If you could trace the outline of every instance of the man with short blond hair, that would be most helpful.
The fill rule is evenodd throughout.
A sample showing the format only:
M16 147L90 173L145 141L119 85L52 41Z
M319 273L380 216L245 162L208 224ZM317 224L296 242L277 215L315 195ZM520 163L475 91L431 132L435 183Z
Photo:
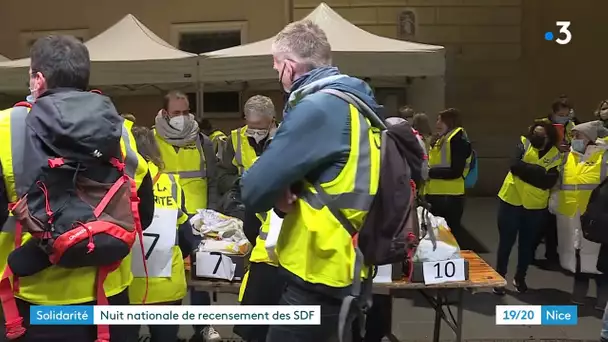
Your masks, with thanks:
M243 111L246 125L237 129L232 130L220 159L221 161L222 174L219 181L219 187L221 194L230 190L238 177L242 175L244 171L250 167L258 156L261 154L269 138L273 136L277 128L276 121L276 113L274 105L272 101L269 97L261 95L255 95L248 99L244 105Z
M380 164L379 131L373 130L364 116L334 93L347 93L359 99L377 113L380 109L369 86L362 80L342 74L332 65L331 46L326 35L320 27L307 19L289 24L276 36L272 45L273 60L282 88L290 94L284 112L284 120L265 151L241 178L242 200L248 210L259 213L274 209L285 214L281 234L276 246L280 272L285 275L286 284L279 305L320 305L322 314L321 324L316 326L271 326L266 340L270 342L328 341L337 336L341 303L351 292L355 273L355 251L351 237L344 227L330 212L316 194L323 189L336 207L348 213L348 219L355 230L359 230L377 190ZM371 276L365 270L360 276Z

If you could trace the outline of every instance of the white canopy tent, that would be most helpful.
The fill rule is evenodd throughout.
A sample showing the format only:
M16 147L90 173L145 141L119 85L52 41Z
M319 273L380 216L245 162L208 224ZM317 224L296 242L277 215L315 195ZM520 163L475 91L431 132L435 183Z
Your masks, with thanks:
M156 35L130 13L114 25L85 43L89 50L92 68L90 85L97 86L133 85L158 84L197 83L197 55L182 51L175 48ZM30 60L28 58L0 63L0 91L8 91L23 90L26 83Z
M359 76L442 76L445 71L445 49L441 46L430 45L391 39L375 35L357 27L341 16L324 3L322 3L306 17L320 26L325 32L332 47L334 64L340 68L342 72ZM248 44L207 53L201 61L199 78L204 79L204 83L277 79L277 74L272 68L271 47L274 37Z

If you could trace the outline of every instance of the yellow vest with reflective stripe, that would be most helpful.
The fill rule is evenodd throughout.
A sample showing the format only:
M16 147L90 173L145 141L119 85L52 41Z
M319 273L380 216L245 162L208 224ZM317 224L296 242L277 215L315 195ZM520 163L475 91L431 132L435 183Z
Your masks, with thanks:
M93 267L84 267L76 269L68 269L55 266L51 266L35 275L20 278L19 292L14 295L19 298L34 304L49 305L61 305L85 303L95 300L96 296L95 291L97 268ZM22 155L22 148L17 145L20 137L24 136L26 111L16 108L0 111L0 139L4 140L0 144L0 162L2 163L9 201L15 201L17 197L15 186L16 182L14 168L19 166L19 162L13 156ZM122 152L126 156L127 172L139 185L148 171L147 164L138 162L143 159L136 152L133 138L129 128L123 124L123 140L121 144ZM109 274L104 284L105 292L108 297L118 294L127 288L133 279L131 272L131 255L129 254L122 262L118 269ZM2 271L6 266L6 257L14 248L14 220L9 219L2 229L0 236L0 264ZM30 239L32 235L25 233L22 239L22 244Z
M541 209L545 209L548 205L550 194L550 190L544 190L533 186L525 182L518 177L509 172L504 181L498 195L500 199L514 206L522 206L526 209L532 210ZM542 158L539 158L539 150L531 146L530 142L522 135L521 140L524 146L524 154L521 160L529 164L542 166L547 171L561 164L561 155L559 151L556 147L552 147Z
M235 154L232 162L234 166L238 168L239 175L242 175L244 171L251 167L256 159L257 155L254 149L250 144L248 138L245 134L248 127L246 126L231 131L231 140L232 144Z
M353 279L356 254L350 234L325 206L320 203L313 185L304 183L303 190L296 203L294 210L285 216L276 249L280 266L307 282L337 288L343 288L352 284ZM351 142L349 155L346 164L334 180L319 184L332 199L335 206L339 208L357 231L361 227L378 187L380 168L380 131L371 127L369 123L351 104L349 119L351 131ZM363 267L362 276L367 277L367 267Z
M249 257L249 262L262 263L266 263L272 266L278 266L278 260L270 258L266 250L265 241L270 227L270 223L271 217L270 212L262 214L255 214L262 223L260 227L258 236L256 238L256 243ZM241 302L246 288L250 270L244 276L239 290L239 294L238 301Z
M187 287L184 264L181 251L177 242L172 251L172 256L171 277L148 277L148 291L146 304L173 302L180 300L186 295ZM177 228L182 224L188 220L188 216L181 211L181 188L178 181L177 176L163 173L158 179L154 187L155 207L159 208L178 209ZM146 288L146 278L135 277L129 288L129 298L131 304L142 304L143 298ZM148 163L150 174L153 179L157 176L159 169L153 163ZM160 201L158 198L170 197L174 198L172 202ZM141 255L135 255L134 258L141 257Z
M147 163L143 157L137 153L136 141L131 132L134 124L131 120L124 120L123 127L122 135L121 144L121 150L126 153L125 158L127 173L130 174L135 174L135 179L138 189L148 171L147 167L138 167L138 165L147 165Z
M217 130L214 130L209 137L213 144L215 153L219 152L218 151L219 146L220 142L224 142L227 140L227 136L221 131Z
M465 168L462 177L454 179L429 179L424 186L424 194L431 195L463 195L465 192L464 178L469 172L472 155L466 159ZM429 168L449 168L451 165L451 140L457 133L461 131L466 135L462 127L458 127L446 134L435 143L431 148L429 152Z
M176 148L164 140L155 130L155 136L161 153L161 157L165 165L164 172L179 176L179 182L184 192L186 200L185 207L189 214L195 214L197 209L207 209L207 198L208 190L206 168L206 163L201 140L199 135L195 144L187 146Z
M571 217L575 216L577 212L584 215L592 192L606 177L608 173L608 151L603 149L596 149L586 160L582 160L583 156L574 152L569 152L565 157L564 164L561 176L560 189L558 196L559 202L557 210L560 214Z
M270 212L260 214L255 214L262 223L260 227L258 236L256 238L256 244L253 249L250 256L249 261L252 262L262 263L267 263L274 266L278 266L278 261L271 259L266 250L265 241L267 237L269 231L271 218Z

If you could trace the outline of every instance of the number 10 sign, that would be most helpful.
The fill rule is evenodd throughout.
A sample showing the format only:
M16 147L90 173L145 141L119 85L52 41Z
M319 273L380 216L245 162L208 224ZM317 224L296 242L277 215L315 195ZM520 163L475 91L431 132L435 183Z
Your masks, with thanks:
M436 284L450 282L465 281L465 264L464 259L454 259L450 260L431 262L423 262L423 275L425 284Z

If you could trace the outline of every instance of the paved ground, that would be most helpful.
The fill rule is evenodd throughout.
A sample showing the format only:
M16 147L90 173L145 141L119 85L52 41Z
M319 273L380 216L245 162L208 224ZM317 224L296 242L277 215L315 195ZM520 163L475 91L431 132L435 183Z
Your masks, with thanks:
M601 324L601 312L593 309L593 299L588 297L588 304L579 309L579 321L578 326L562 327L533 326L529 327L495 326L495 305L505 304L522 305L554 305L569 304L569 295L572 282L571 277L560 272L542 270L532 266L529 273L528 282L530 291L522 296L511 291L501 299L488 291L465 295L464 328L463 338L468 341L533 341L537 340L564 341L598 341ZM434 312L426 304L423 298L414 292L410 298L394 300L393 327L395 335L404 341L429 341L432 336ZM495 262L498 237L495 221L497 202L494 198L475 198L468 200L464 220L465 225L473 237L480 242L487 251L479 254L493 266ZM231 327L216 327L227 341L241 341L232 334ZM236 297L232 295L220 295L218 304L236 304ZM453 340L453 335L444 324L441 339L447 341ZM190 336L192 331L191 327L181 327L180 336L184 338ZM590 289L590 296L595 296L595 288L593 283ZM515 264L515 253L513 253L511 265L514 270Z

